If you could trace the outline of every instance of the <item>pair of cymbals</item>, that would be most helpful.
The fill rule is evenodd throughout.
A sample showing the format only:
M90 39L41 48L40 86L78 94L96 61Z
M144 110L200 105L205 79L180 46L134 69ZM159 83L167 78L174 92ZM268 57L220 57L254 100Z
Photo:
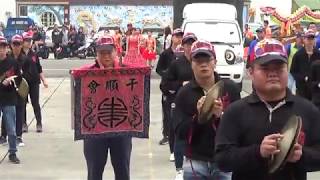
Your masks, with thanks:
M293 115L294 116L291 116L282 130L281 133L283 137L278 143L278 149L281 151L273 157L269 164L269 173L273 173L285 165L290 154L293 153L294 147L294 146L297 142L301 129L302 125L302 121L301 117Z
M17 92L18 93L20 97L25 98L23 99L27 98L27 97L29 93L29 87L28 83L25 78L22 78L20 82L20 84L18 81L18 78L14 78L13 81L15 87ZM17 84L19 83L18 87Z
M203 105L200 111L199 118L199 123L203 124L210 120L212 118L213 114L212 110L215 100L217 100L222 94L224 86L224 82L223 81L219 81L213 85L208 91Z
M29 93L29 86L26 80L27 79L22 78L22 79L19 85L18 90L18 94L23 98L27 98L27 97Z

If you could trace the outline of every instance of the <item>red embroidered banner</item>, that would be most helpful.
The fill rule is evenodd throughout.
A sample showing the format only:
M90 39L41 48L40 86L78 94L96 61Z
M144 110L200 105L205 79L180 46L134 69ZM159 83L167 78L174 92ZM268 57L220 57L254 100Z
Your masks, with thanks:
M149 120L150 78L150 69L143 67L141 68L137 67L135 68L122 68L106 70L86 70L80 69L76 70L72 70L74 97L73 96L74 110L73 115L75 122L75 140L98 136L107 137L124 135L144 138L148 138Z

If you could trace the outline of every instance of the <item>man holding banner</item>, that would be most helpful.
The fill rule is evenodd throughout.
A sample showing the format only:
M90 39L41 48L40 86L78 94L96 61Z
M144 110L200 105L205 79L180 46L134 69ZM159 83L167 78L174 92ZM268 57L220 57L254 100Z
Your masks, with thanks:
M130 164L130 159L132 147L132 137L112 137L114 138L92 139L84 139L84 154L87 162L88 174L88 180L102 180L103 173L105 164L106 164L108 153L109 149L112 163L114 169L115 179L120 180L129 180L130 178L129 168ZM113 38L108 36L100 38L97 43L96 52L97 50L97 58L95 64L90 68L95 69L112 68L120 66L115 60L117 55L116 54L115 46Z
M116 180L130 180L130 160L132 148L132 137L148 138L149 119L150 73L150 67L132 67L120 65L117 59L117 53L113 37L107 35L99 38L96 47L97 57L94 64L84 66L78 69L72 70L73 94L72 94L74 109L73 115L75 124L75 140L84 139L84 155L86 159L88 172L88 180L102 180L104 168L107 161L108 151L110 151L111 161L113 167Z

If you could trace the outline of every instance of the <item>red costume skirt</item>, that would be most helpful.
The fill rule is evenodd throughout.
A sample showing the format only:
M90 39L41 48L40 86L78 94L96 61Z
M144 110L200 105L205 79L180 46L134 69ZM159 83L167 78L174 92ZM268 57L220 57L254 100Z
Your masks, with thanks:
M154 61L156 58L156 53L153 51L146 49L145 50L143 53L144 54L142 54L145 59L150 61L150 60Z

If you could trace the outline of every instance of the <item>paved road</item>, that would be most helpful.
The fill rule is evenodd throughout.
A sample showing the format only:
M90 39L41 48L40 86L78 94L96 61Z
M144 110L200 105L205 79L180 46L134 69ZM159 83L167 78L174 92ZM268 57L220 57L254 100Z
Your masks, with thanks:
M69 70L76 67L79 67L84 64L92 63L94 59L81 60L77 59L64 59L60 60L48 59L46 60L41 60L41 63L43 67L43 70L46 76L49 77L68 77L69 75Z

